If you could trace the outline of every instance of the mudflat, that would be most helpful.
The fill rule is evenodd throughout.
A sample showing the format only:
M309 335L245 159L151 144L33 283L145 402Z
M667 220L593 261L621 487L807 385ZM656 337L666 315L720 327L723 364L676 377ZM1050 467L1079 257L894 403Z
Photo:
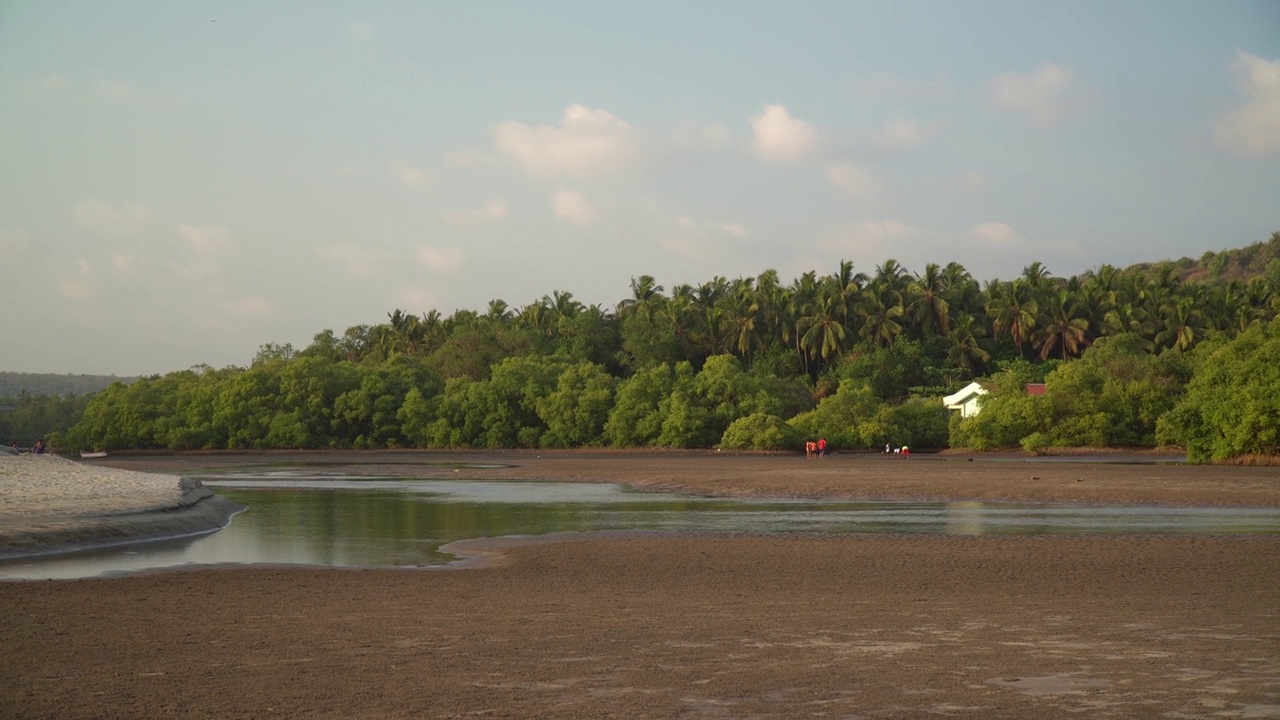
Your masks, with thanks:
M370 718L483 717L862 717L1053 718L1280 717L1280 537L638 536L525 543L502 547L492 566L468 570L418 571L267 568L206 569L91 580L0 584L0 717L101 718L353 717ZM176 474L214 468L317 462L382 474L622 481L644 487L720 494L933 499L993 499L1277 507L1280 503L1280 469L1210 468L1081 460L1041 462L984 458L761 457L706 454L546 453L315 453L112 457L116 466ZM466 463L505 464L504 468L458 468Z

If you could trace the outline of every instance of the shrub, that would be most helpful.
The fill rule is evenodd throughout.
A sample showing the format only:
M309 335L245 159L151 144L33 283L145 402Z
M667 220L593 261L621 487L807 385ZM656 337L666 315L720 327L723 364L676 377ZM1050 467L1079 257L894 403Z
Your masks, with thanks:
M766 450L792 449L801 446L804 438L799 432L780 417L772 414L758 412L734 421L725 432L721 440L720 446L727 449Z

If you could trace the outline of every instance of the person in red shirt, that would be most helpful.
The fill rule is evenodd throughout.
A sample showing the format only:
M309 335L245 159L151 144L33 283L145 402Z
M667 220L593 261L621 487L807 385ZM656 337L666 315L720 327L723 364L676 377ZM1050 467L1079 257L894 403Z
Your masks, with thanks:
M825 438L820 438L817 443L818 455L819 458L825 458L826 444L827 444Z

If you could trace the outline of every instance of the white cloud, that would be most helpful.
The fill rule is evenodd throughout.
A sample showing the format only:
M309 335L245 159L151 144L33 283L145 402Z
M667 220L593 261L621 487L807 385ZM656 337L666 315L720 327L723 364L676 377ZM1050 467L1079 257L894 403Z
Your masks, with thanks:
M112 263L112 268L116 271L122 273L128 273L143 265L143 258L135 254L115 253L111 253Z
M365 20L359 20L349 24L347 28L347 32L350 39L356 42L366 42L372 39L373 35L373 29L371 23Z
M920 80L906 79L892 73L880 73L852 81L851 88L856 96L866 99L905 99L932 98L940 96L948 91L948 82L945 73L940 73L933 79Z
M95 293L97 285L92 266L86 261L82 259L78 261L75 269L62 269L57 272L60 293L66 297L76 299L87 298Z
M530 174L541 177L590 177L618 171L631 163L636 155L636 140L629 124L604 110L588 108L580 104L572 104L566 108L559 124L531 126L512 121L503 122L493 126L492 132L496 148L509 157Z
M462 250L456 247L446 247L422 246L418 251L418 258L423 265L432 270L439 272L450 272L458 270L461 266L464 259L464 254Z
M411 286L402 289L399 293L397 307L402 306L408 309L418 311L426 309L438 308L440 303L436 294L420 286Z
M132 86L122 81L116 80L108 80L100 82L95 92L97 97L103 99L116 102L126 102L141 98L142 94Z
M884 126L874 137L875 143L881 147L893 149L914 149L924 144L934 137L941 128L942 123L938 122L927 125L922 125L915 119L905 118L891 121Z
M198 258L186 264L171 260L164 261L168 278L185 284L206 283L211 281L220 275L220 268L217 262L207 258Z
M596 211L592 204L584 197L582 193L561 188L553 197L553 211L556 217L581 226L590 224L596 218Z
M96 198L89 198L72 207L72 216L76 224L85 230L96 235L117 237L138 234L146 225L152 216L151 211L143 203L135 203L118 209L103 201Z
M735 240L743 238L747 235L747 228L741 223L734 221L700 221L684 216L678 216L673 220L674 230L665 232L659 239L659 245L669 254L692 261L709 261L727 258L736 245Z
M462 168L483 166L491 164L494 160L493 157L473 148L464 148L454 151L447 152L444 157L446 163L453 167Z
M826 179L832 185L843 190L853 198L861 198L876 192L881 186L881 180L875 173L866 167L850 164L829 166L826 171Z
M1022 243L1023 237L1004 222L986 222L973 227L968 231L969 235L991 245L999 247L1005 247Z
M61 91L68 87L70 83L64 76L56 72L49 72L34 79L28 83L28 87L32 90L47 93L56 93Z
M328 246L316 247L316 253L320 258L340 265L353 276L362 277L373 276L381 267L386 259L385 253L347 244L333 244Z
M949 188L968 191L977 191L985 189L991 181L983 172L974 170L964 172L947 179L945 185Z
M1025 114L1036 128L1049 128L1076 109L1079 103L1074 94L1074 75L1069 68L1045 62L1034 73L1022 74L1008 72L995 76L990 83L992 100L996 107L1002 110Z
M1271 61L1240 51L1231 67L1237 88L1243 97L1242 102L1220 117L1215 124L1213 135L1217 146L1236 155L1255 157L1280 152L1280 59Z
M263 317L273 314L274 308L268 301L256 296L247 296L227 303L226 308L231 314L246 317Z
M701 125L686 125L677 129L672 136L672 141L675 146L681 148L690 148L704 151L713 152L723 149L732 143L733 138L732 133L727 127L718 123L712 123Z
M390 174L406 186L420 190L428 190L432 183L432 177L429 171L410 165L402 161L393 161L390 165Z
M844 257L884 257L896 248L896 243L916 232L914 228L896 219L865 221L827 234L818 241L818 247L829 254Z
M750 118L750 124L753 134L752 143L757 154L763 159L781 162L794 162L802 159L812 151L816 144L816 131L810 123L792 117L783 105L766 105L761 114Z
M493 200L478 208L446 211L443 216L447 221L455 225L466 227L498 220L507 216L507 204L503 199Z
M208 227L185 225L179 225L178 229L181 235L201 254L214 256L230 254L237 248L237 244L226 228L218 227Z

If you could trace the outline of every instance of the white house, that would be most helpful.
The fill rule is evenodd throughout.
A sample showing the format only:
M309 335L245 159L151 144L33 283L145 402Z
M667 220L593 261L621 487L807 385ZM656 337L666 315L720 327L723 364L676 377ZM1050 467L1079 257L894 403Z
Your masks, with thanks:
M943 398L944 405L947 409L960 411L962 418L974 417L980 412L979 398L987 393L986 389L976 381L971 383L952 395L948 395ZM1025 390L1028 395L1045 395L1045 383L1026 383Z
M979 398L988 392L979 382L971 382L959 391L943 398L944 405L947 409L960 411L961 417L966 418L977 415L979 411Z

